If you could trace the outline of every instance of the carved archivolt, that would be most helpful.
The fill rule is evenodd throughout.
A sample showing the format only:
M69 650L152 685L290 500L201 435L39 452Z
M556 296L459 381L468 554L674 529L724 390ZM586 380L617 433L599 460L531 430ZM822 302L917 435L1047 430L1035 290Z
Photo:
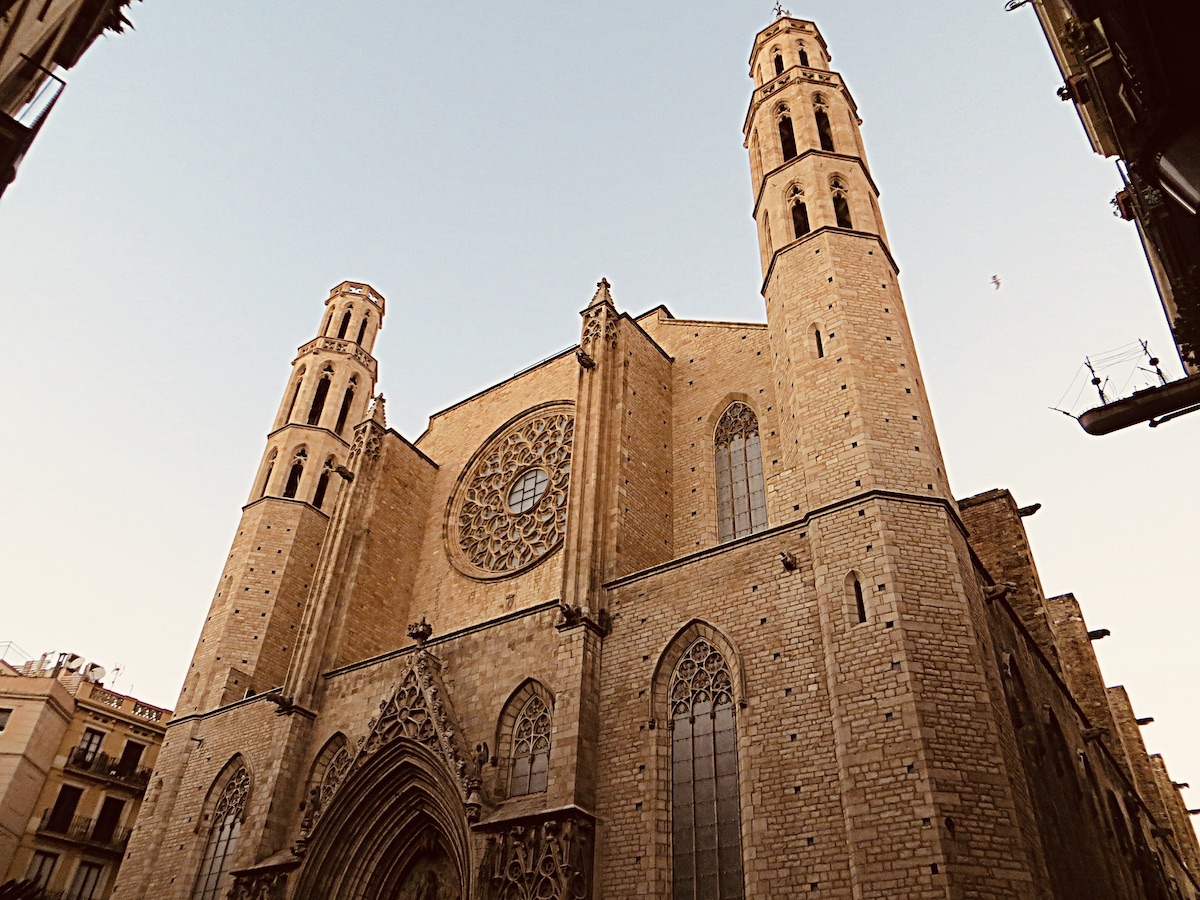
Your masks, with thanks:
M480 870L480 894L487 900L585 900L589 897L592 853L592 825L586 821L549 819L529 824L514 825L502 833L490 835Z
M492 578L515 574L539 562L561 545L565 533L574 421L570 405L539 408L490 441L471 462L447 513L447 542L450 555L460 570L473 577Z

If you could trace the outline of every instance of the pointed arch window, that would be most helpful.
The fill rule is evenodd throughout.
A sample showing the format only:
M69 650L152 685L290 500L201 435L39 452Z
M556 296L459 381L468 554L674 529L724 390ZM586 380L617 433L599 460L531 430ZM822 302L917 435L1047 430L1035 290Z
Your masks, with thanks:
M837 227L849 229L853 228L849 205L846 194L845 183L839 178L834 177L830 183Z
M693 642L683 654L672 675L669 697L671 710L672 870L673 900L741 900L744 896L742 864L740 799L732 679L727 661L711 642L701 638Z
M283 424L289 423L294 412L296 403L301 389L306 368L302 365L296 373L295 382L291 397L285 417L284 416Z
M798 44L797 47L800 65L804 67L810 67L809 57L803 44Z
M321 378L315 390L307 421L308 426L318 426L331 384L333 373L332 365L326 365L322 372Z
M344 339L349 327L352 315L352 307L349 307L343 316L339 328L337 336L340 339Z
M271 453L268 459L266 470L261 484L260 497L265 496L267 492L274 466L278 453L277 447Z
M784 70L784 61L780 52L776 50L773 57L773 62L776 76L782 74Z
M778 127L783 158L785 162L797 157L797 148L793 124L787 105L781 105L777 110Z
M334 432L341 433L347 421L355 393L355 389L357 385L357 376L351 376L350 381L344 393L343 399L335 427Z
M795 238L799 238L809 233L811 229L806 203L804 201L804 191L798 186L793 186L789 192L789 201Z
M717 486L718 537L722 542L760 531L767 526L765 495L758 420L752 409L744 403L735 401L725 411L718 423L714 437Z
M370 314L368 311L364 316L360 324L360 327L357 335L356 342L361 345L365 336Z
M245 808L250 788L250 777L245 767L239 767L228 780L221 792L214 810L198 876L192 895L192 900L217 900L225 895L229 887L228 875L233 866L237 842L245 815Z
M545 791L546 786L551 737L552 715L544 700L537 694L528 699L517 714L512 737L512 765L508 792L510 797Z
M835 152L835 148L832 136L831 126L828 114L822 106L816 106L814 109L814 115L821 149L830 152Z
M330 478L336 463L335 458L331 457L324 463L314 496L313 504L317 509L321 509L330 483Z
M302 447L296 450L295 454L283 495L286 498L295 498L298 490L307 456L306 449Z

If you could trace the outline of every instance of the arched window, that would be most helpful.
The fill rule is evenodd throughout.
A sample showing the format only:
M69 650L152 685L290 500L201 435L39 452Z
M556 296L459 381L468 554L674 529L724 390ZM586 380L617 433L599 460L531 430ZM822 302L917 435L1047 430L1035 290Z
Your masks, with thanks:
M361 345L365 336L369 318L369 312L364 315L364 316L361 322L357 337L355 342Z
M291 420L300 391L306 369L302 366L296 373L295 383L287 411L282 424L288 424Z
M814 110L814 116L817 128L821 150L834 152L835 148L832 136L830 120L826 111L823 107L817 106Z
M343 399L335 427L334 431L340 434L345 426L354 396L357 383L357 376L351 376L350 381L344 393Z
M742 865L740 800L732 677L727 661L713 644L702 638L695 640L682 655L672 675L669 696L671 715L671 754L673 877L673 897L691 900L739 900L744 897Z
M543 685L535 680L527 679L511 696L505 706L498 724L496 743L498 759L507 778L507 796L511 797L540 792L546 790L553 721L553 697Z
M797 157L797 148L792 120L785 105L781 105L777 110L778 127L783 158L785 162Z
M327 313L321 328L321 335L328 335L328 330L332 320L333 315L333 311L331 308Z
M857 573L852 572L847 578L850 598L854 605L855 622L860 623L866 623L868 619L865 597L861 579Z
M545 791L546 787L551 735L551 713L543 700L535 695L528 700L518 713L513 732L512 766L509 784L509 797Z
M345 338L347 332L349 327L352 315L352 307L349 307L345 313L341 321L337 336L340 339Z
M324 463L314 496L313 504L316 508L321 509L329 486L330 478L336 463L335 458L331 457Z
M208 835L197 880L192 895L192 900L215 900L226 895L230 886L227 876L233 866L237 841L245 814L245 808L250 788L250 777L244 766L239 766L226 782L220 794L211 817Z
M735 401L726 409L718 423L714 437L717 481L718 528L719 540L725 541L760 531L766 527L767 521L758 420L752 409L744 403Z
M305 818L301 825L301 829L311 831L323 812L327 808L350 767L352 759L346 738L340 733L333 736L325 745L313 764L309 779L305 811Z
M824 358L823 340L819 326L814 326L813 331L814 341L814 345L817 358Z
M773 62L776 75L782 74L784 70L784 61L780 52L777 49L774 53Z
M797 47L800 65L804 67L810 67L809 57L803 44L798 44Z
M811 231L806 203L803 199L804 195L803 190L798 186L793 186L789 191L788 201L790 205L795 238L799 239Z
M286 498L295 498L298 490L301 478L303 474L303 470L307 455L304 447L300 447L295 452L293 463L291 467L283 495Z
M333 373L332 365L326 365L322 372L322 376L316 388L307 421L307 425L314 426L319 425L320 420L330 387Z
M832 197L836 220L838 227L849 229L853 228L849 205L847 201L845 183L839 178L835 177L830 181Z
M278 453L277 447L271 453L268 459L266 470L261 484L260 497L265 496L267 492L274 466Z

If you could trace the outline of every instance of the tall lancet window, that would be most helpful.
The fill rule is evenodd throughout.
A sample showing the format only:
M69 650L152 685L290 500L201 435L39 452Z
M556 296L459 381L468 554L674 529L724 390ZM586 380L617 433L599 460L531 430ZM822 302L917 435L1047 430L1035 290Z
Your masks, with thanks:
M797 148L793 124L788 108L785 104L780 104L776 109L782 156L785 162L797 157Z
M718 534L720 541L726 541L762 530L767 526L766 505L758 420L752 409L744 403L734 401L725 411L717 425L714 439L717 482Z
M539 792L546 790L551 736L551 713L541 697L534 695L523 705L517 716L512 737L512 765L509 789L509 797Z
M245 767L239 767L228 780L221 792L212 815L209 832L196 884L192 894L192 900L216 900L227 895L230 885L227 876L233 866L237 841L245 814L245 807L250 787L249 775Z
M673 673L670 690L672 763L673 900L741 900L744 896L741 844L741 825L732 679L727 661L711 643L701 637L686 650Z
M788 199L791 210L794 234L797 239L807 234L811 231L806 203L804 201L804 191L798 186L794 186L789 190Z
M333 366L327 364L322 371L321 377L315 389L312 402L307 420L307 424L311 426L319 426L321 418L333 375Z

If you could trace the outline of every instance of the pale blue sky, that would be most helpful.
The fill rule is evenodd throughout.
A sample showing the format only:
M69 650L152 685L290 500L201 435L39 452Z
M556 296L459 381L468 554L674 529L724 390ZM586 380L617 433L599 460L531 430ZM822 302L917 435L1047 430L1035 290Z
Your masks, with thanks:
M66 649L125 670L116 688L173 705L298 345L313 337L329 287L345 279L368 281L389 299L377 352L392 425L415 438L429 414L578 340L579 311L603 274L621 308L637 313L664 302L680 317L763 320L759 266L741 125L751 89L746 67L753 34L771 20L769 2L424 4L392 2L188 3L148 0L131 8L137 31L100 40L83 61L0 206L0 312L7 327L2 464L7 488L0 540L4 578L0 635L32 652ZM1200 489L1193 474L1200 416L1096 439L1047 407L1057 401L1083 357L1144 337L1170 360L1167 332L1133 227L1111 216L1108 201L1118 186L1113 164L1091 154L1073 111L1054 96L1059 77L1029 8L1006 15L1002 3L813 1L792 11L818 23L856 99L953 486L960 497L1001 485L1044 509L1027 523L1048 593L1077 592L1092 627L1114 631L1098 648L1109 682L1128 686L1151 750L1164 752L1176 780L1200 782L1200 725L1193 697L1200 666L1192 527Z

